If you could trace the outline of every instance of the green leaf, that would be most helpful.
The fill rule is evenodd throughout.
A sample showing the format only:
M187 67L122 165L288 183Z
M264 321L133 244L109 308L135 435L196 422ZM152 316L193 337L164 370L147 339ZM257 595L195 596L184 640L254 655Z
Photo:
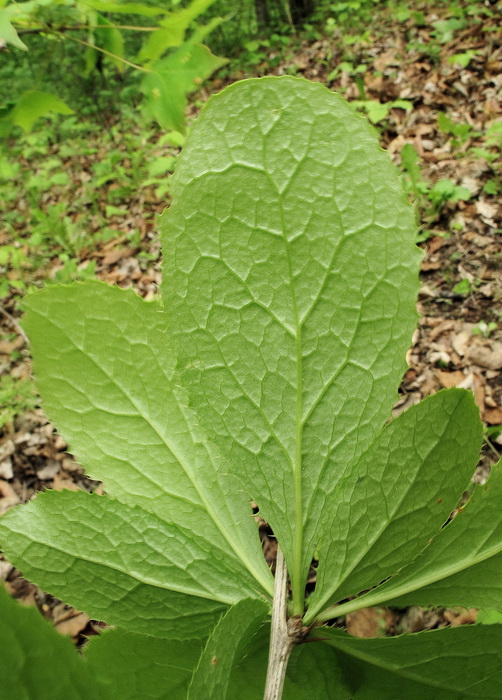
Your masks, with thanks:
M343 669L346 690L329 696L341 700L388 700L392 698L405 698L409 700L459 700L466 698L499 699L502 679L502 625L470 626L430 631L384 639L362 639L352 638L345 633L328 628L316 631L335 651L333 662Z
M125 63L119 59L124 57L124 39L121 32L107 19L97 13L97 25L106 28L102 29L98 29L93 31L94 37L95 45L118 57L106 56L115 66L119 72L124 72Z
M381 103L375 100L362 100L352 102L352 105L359 109L363 109L367 114L370 121L375 124L388 117L392 104L390 103Z
M253 580L224 550L218 550L211 541L181 526L166 522L138 507L127 506L109 498L82 493L62 492L47 492L25 507L12 510L0 521L0 534L5 554L16 562L26 577L95 617L137 632L177 639L206 636L219 616L228 606L244 598L257 596Z
M20 49L27 51L29 49L26 45L20 38L16 30L11 21L13 17L11 7L9 7L0 9L0 40L3 40L4 44L10 44Z
M477 487L469 502L432 542L426 550L392 579L359 599L359 607L367 607L390 601L400 607L408 605L423 605L477 607L488 609L498 609L502 596L502 523L500 517L500 504L502 500L502 463L494 467L486 485ZM340 606L341 615L351 611L344 608L354 606L355 600Z
M296 613L302 612L305 580L323 529L347 496L337 488L347 468L364 451L388 418L405 365L403 360L416 321L415 300L420 255L414 244L414 210L406 203L399 175L377 144L369 126L344 100L320 85L293 78L268 78L241 82L212 98L195 124L171 182L174 204L164 217L164 249L171 251L165 262L163 296L180 378L211 440L218 443L230 462L240 465L243 484L280 540L292 579ZM325 558L328 541L325 537L318 557Z
M463 278L461 281L454 285L453 290L452 290L454 294L465 295L469 294L471 290L471 283L468 278Z
M165 52L169 48L179 46L185 41L185 34L190 24L202 13L216 1L214 0L193 0L187 7L175 13L168 13L166 17L159 22L161 28L150 35L138 54L138 61L143 62L148 62L157 61Z
M8 118L13 124L21 127L25 133L30 132L38 119L54 112L60 114L73 114L74 112L65 102L55 95L35 90L31 90L22 94L9 114Z
M97 637L92 637L85 648L85 654L91 673L103 686L108 687L115 698L125 700L186 700L188 685L203 648L200 640L167 640L136 634L120 629L106 631Z
M153 178L158 177L168 172L173 172L176 162L176 158L173 156L159 156L149 164L148 169L148 173L149 177Z
M411 182L414 191L417 197L418 195L417 186L421 179L420 163L420 159L418 154L414 147L410 144L405 144L401 152L401 160L403 169L406 170Z
M268 608L262 601L252 600L245 600L232 606L215 627L200 658L189 687L188 698L192 700L217 700L228 697L227 692L231 672L241 659L246 648L262 623L267 615Z
M94 700L98 698L106 700L115 696L108 694L106 686L93 677L86 665L81 660L70 639L62 636L46 621L36 609L25 607L11 599L0 583L0 642L1 680L3 697L10 700L67 700L71 698Z
M244 580L252 573L258 593L272 592L273 582L263 557L255 523L252 517L249 500L239 487L234 475L215 447L207 442L186 402L185 392L173 379L174 359L166 334L166 318L159 303L146 303L136 294L96 282L54 287L29 296L24 325L30 336L39 391L45 395L44 407L50 417L64 433L78 459L83 463L91 476L105 482L107 493L128 505L137 505L168 523L178 523L197 536L210 540L216 550L225 551L228 560L242 568Z
M26 300L25 330L30 334L38 388L45 396L44 409L64 433L78 459L85 465L90 476L105 481L107 493L130 505L138 505L169 523L176 522L205 538L210 532L215 546L229 550L227 556L244 561L266 590L271 590L272 579L265 564L248 500L238 489L235 479L213 445L209 444L200 430L194 415L186 406L185 392L174 380L174 358L166 332L166 319L160 304L144 302L137 294L97 282L54 287L32 295ZM55 376L59 391L52 391Z
M175 130L184 133L185 129L184 110L186 106L186 96L195 90L216 70L227 63L227 60L216 56L204 45L187 43L170 56L155 63L152 67L152 72L146 74L141 87L145 97L144 112L146 118L156 120L163 129Z
M345 687L343 672L332 649L325 644L313 643L305 643L293 649L285 681L282 700L349 700L350 696L342 694ZM259 631L252 643L246 650L244 660L232 671L227 697L242 700L262 700L267 666L269 629L265 628ZM319 630L324 635L324 627Z
M306 622L311 622L317 613L328 604L368 589L394 574L420 553L447 520L464 488L468 486L482 444L482 426L472 394L456 389L440 392L410 409L388 424L347 471L337 488L344 496L336 509L330 509L330 518L326 531L325 558L319 567L315 591L310 602Z
M288 669L284 689L283 700L393 700L400 697L409 700L458 700L466 698L499 699L502 676L502 625L494 624L489 626L467 626L380 639L358 639L336 629L321 627L314 630L308 643L294 649ZM267 651L266 636L262 635L247 651L245 659L232 673L229 696L241 700L261 700L264 686Z
M502 613L498 611L494 610L479 610L475 621L479 624L502 624Z
M109 12L119 14L136 14L141 16L152 17L165 14L169 11L161 7L155 7L138 3L119 3L109 2L105 0L86 0L86 4L100 12Z

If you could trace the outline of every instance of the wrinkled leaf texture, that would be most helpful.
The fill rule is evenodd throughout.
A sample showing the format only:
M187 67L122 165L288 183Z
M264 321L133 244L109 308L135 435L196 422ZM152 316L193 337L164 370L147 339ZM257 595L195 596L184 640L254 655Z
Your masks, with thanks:
M89 641L80 660L71 642L57 633L38 611L21 606L0 589L0 632L2 684L9 692L9 700L54 700L72 698L86 700L182 700L199 697L236 698L254 700L261 697L265 677L268 631L264 627L253 637L253 629L259 627L265 605L257 601L244 601L232 607L221 619L204 648L200 640L175 641L135 634L122 629L109 630ZM355 639L335 629L322 630L323 642L306 644L294 650L285 682L284 700L387 700L405 695L412 700L460 700L466 698L499 699L502 679L502 625L462 627L385 639ZM203 672L204 663L209 666L208 673Z
M217 631L240 605L269 605L274 583L263 558L250 505L252 500L275 532L286 558L293 591L293 613L303 614L305 581L314 556L319 560L316 590L308 601L305 621L330 618L326 607L368 589L378 596L380 581L407 580L405 565L437 569L443 542L462 533L455 521L440 531L473 472L482 436L479 417L471 395L461 390L442 391L388 423L416 318L415 303L419 254L414 245L414 220L397 173L367 125L344 100L319 85L292 78L269 78L239 82L210 100L194 126L172 182L173 204L163 219L164 278L161 302L144 302L135 293L94 282L53 288L29 296L24 325L32 342L35 370L45 409L91 477L104 480L107 496L80 494L43 494L30 504L7 514L0 523L0 541L7 555L35 582L100 619L163 639L203 639L226 641ZM419 582L382 593L384 601L424 588L424 601L444 602L444 592L426 590L440 579L419 575ZM465 554L462 566L446 568L448 577L498 554L501 539L496 529L483 557ZM345 603L355 609L365 606L364 596Z

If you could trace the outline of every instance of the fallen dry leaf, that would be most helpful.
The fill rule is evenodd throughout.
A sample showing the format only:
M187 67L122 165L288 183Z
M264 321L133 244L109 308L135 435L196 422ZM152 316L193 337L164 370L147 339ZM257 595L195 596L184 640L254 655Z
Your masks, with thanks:
M502 369L502 343L498 342L495 342L489 345L475 345L469 348L468 353L468 357L471 362L479 366L492 370L498 370Z
M355 637L368 638L382 636L393 623L393 614L386 608L366 608L347 615L346 619L347 629L348 633Z

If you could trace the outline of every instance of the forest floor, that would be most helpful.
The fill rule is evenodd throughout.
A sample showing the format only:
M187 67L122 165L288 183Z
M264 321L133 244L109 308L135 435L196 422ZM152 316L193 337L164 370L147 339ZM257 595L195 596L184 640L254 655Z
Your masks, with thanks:
M468 16L459 18L418 3L407 17L384 12L366 32L348 43L335 28L320 38L304 38L293 48L262 47L252 67L212 81L198 96L199 102L233 80L251 75L292 74L322 82L362 105L380 132L381 143L398 165L406 166L410 197L416 201L420 219L419 245L424 251L418 307L420 318L407 359L409 367L403 379L395 415L442 388L456 386L472 390L485 425L485 441L475 480L483 483L502 452L502 290L501 193L502 93L500 15L477 22ZM7 416L7 407L0 405L6 417L0 430L0 514L44 489L102 489L101 484L87 479L31 393L29 351L20 325L19 296L13 287L0 306L0 374L25 387L22 401L14 387L12 398L20 407ZM132 286L145 298L155 297L161 277L160 247L154 218L166 205L166 194L156 184L143 183L139 189L123 188L117 177L109 177L100 185L94 207L87 207L85 225L89 234L97 232L105 214L108 218L107 236L80 245L74 259L79 271L120 286ZM86 187L107 155L98 130L91 140L88 154L71 153L59 142L49 144L49 153L24 158L20 169L32 173L49 155L67 177L40 193L36 207L50 217L61 201L83 202ZM404 610L372 609L352 614L345 622L350 633L364 637L474 622L477 611L408 609ZM0 554L0 575L11 594L27 605L37 605L62 633L71 635L78 644L102 625L29 584ZM33 198L22 192L8 201L11 225L0 227L0 245L12 245L28 258L30 251L23 241L23 226L32 219ZM44 265L6 267L7 280L35 283L61 278L69 264L64 255L48 252ZM150 132L143 144L153 159L176 157L177 147L159 143L161 132ZM64 209L68 230L81 222L82 211L77 204ZM105 147L121 152L121 140ZM128 154L124 151L122 164L126 173ZM199 110L194 104L191 117Z

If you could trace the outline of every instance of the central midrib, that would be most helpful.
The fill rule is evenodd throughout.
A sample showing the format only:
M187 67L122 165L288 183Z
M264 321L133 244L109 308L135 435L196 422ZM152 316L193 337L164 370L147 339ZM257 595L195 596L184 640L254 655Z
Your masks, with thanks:
M288 268L291 297L295 326L296 380L295 444L295 453L293 463L294 506L294 517L295 527L293 543L293 570L289 572L291 581L293 601L293 615L303 615L304 609L304 588L302 584L303 542L303 499L302 468L303 400L303 361L301 324L299 318L290 250L286 232L286 224L282 199L282 193L278 193L280 201L281 225Z

